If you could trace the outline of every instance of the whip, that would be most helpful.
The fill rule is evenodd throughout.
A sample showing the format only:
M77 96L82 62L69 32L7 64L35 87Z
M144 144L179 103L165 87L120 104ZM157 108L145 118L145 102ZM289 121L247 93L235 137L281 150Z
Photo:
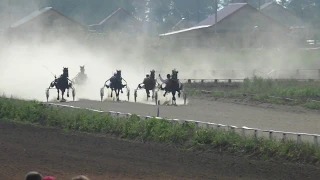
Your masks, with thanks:
M46 66L42 65L43 67L55 77L57 76L49 70Z

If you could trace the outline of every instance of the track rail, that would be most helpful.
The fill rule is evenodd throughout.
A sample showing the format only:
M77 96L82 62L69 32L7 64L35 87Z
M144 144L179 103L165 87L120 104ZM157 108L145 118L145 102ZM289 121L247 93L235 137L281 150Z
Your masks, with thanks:
M183 83L203 83L226 82L230 82L228 83L235 82L242 82L247 79L245 78L224 78L206 79L199 79L196 78L192 79L181 79L179 80ZM278 79L273 79L271 80L278 81L292 81L307 82L319 82L320 80L320 79L293 79L282 78ZM251 80L250 78L249 80Z
M195 79L213 80L218 79L222 80L225 79L238 80L242 80L246 78L250 78L256 76L262 77L265 78L281 80L288 79L293 79L303 81L312 79L316 80L320 80L320 69L304 68L306 69L219 69L205 70L201 70L185 71L181 70L181 75L188 74L192 74L190 75ZM181 77L181 79L193 79L191 78L185 77Z
M263 129L244 127L246 126L239 127L231 125L218 124L194 120L172 119L164 118L160 117L156 117L154 118L165 120L174 123L186 123L184 122L194 123L195 125L196 130L199 128L207 128L226 129L226 130L240 133L243 137L245 137L249 136L248 131L253 133L253 137L258 138L259 135L266 134L269 138L271 140L276 139L276 134L280 135L282 141L286 141L290 139L288 136L292 135L296 137L296 141L297 145L301 144L302 141L306 142L310 142L310 140L303 138L308 138L312 137L314 147L318 147L318 140L320 136L320 134L313 134L293 132L289 132L273 130L263 130ZM132 114L128 113L109 111L108 112L87 108L82 108L68 105L64 105L52 103L43 103L47 105L60 107L64 108L83 109L99 113L105 113L113 117L118 118L124 117L129 118ZM142 120L147 120L153 118L152 116L146 116L136 115ZM157 106L159 113L159 110L160 106Z

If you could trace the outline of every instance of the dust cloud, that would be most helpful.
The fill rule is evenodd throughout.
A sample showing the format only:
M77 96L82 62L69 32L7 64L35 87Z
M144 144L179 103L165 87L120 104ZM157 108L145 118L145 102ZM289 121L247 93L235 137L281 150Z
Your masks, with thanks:
M61 38L55 41L43 42L37 39L31 42L19 41L12 43L7 43L7 40L3 39L0 52L0 92L4 94L26 99L33 99L41 101L46 101L45 90L54 79L54 75L59 76L62 72L63 67L69 67L69 78L72 79L80 70L80 65L85 65L85 70L89 80L85 86L75 86L76 90L76 98L81 99L100 100L100 88L103 87L105 81L111 77L114 72L118 69L122 70L122 76L127 82L130 89L130 101L133 101L133 96L134 90L143 80L146 74L153 69L163 77L173 69L176 68L179 72L179 79L198 79L241 78L252 77L254 68L256 75L260 76L267 77L268 72L278 69L288 69L319 68L318 61L311 61L307 63L300 52L295 52L283 51L275 49L267 50L253 50L249 51L243 50L218 50L199 48L194 48L186 50L176 50L171 47L164 47L161 40L157 38L152 39L144 36L138 38L126 37L119 34L112 34L109 38L92 40L76 40ZM138 93L138 102L145 102L146 96L142 89ZM285 73L284 77L291 77L296 75L296 70ZM50 99L55 99L57 95L56 90L50 90ZM159 97L162 102L167 101L170 96L164 98L160 92ZM120 97L121 100L126 100L126 89ZM109 91L105 88L105 99ZM311 76L318 76L318 70L316 74ZM67 100L71 100L70 96Z
M69 41L58 41L47 43L36 41L32 43L26 42L17 42L10 44L3 45L1 49L0 72L0 92L8 96L12 96L25 99L32 99L42 101L46 101L45 90L54 79L54 75L59 76L62 72L63 67L69 67L69 79L75 77L80 70L80 66L85 65L85 72L89 78L85 86L75 86L76 92L76 99L81 99L100 100L100 89L111 76L118 69L122 70L122 76L127 82L130 89L130 101L133 101L133 94L139 83L141 83L147 73L154 68L157 72L157 77L160 72L163 76L171 71L161 73L161 68L168 69L173 68L164 64L160 67L158 62L147 61L142 45L140 48L137 43L133 51L129 53L124 50L119 45L115 45L114 48L96 49L88 47L86 44L82 44L77 41L67 40ZM138 101L141 102L145 101L146 97L144 90L138 91ZM50 100L56 99L57 95L56 90L52 89L50 92ZM120 100L126 100L126 89L124 89L124 93L120 95ZM110 91L105 88L105 99ZM64 97L68 100L72 100L70 90L70 98ZM163 95L159 93L159 97Z
M280 60L282 58L270 57L271 60L267 62L263 59L241 59L235 58L234 60L221 55L225 52L217 52L215 53L200 49L189 51L166 52L159 50L151 50L144 42L136 43L129 53L120 45L114 44L105 48L101 48L93 49L76 41L57 41L49 43L18 43L3 45L1 49L0 74L0 80L1 84L0 91L5 94L27 99L33 99L41 101L45 101L45 90L54 79L54 75L59 76L62 72L63 67L68 67L70 80L80 71L80 65L85 65L86 74L88 75L88 83L84 86L76 86L76 97L81 99L100 100L100 88L103 87L105 81L118 69L122 70L123 77L127 82L130 89L130 101L133 101L133 93L138 84L141 83L146 74L152 69L156 69L157 75L160 73L163 77L174 68L178 70L180 79L197 78L232 78L241 76L245 77L252 76L250 70L272 68L276 69L287 68L289 64ZM138 101L145 101L146 95L142 89L138 93ZM289 63L295 68L302 68L301 64L297 61ZM50 99L56 98L57 93L56 90L50 90ZM222 69L238 69L237 74L234 72L222 71ZM158 94L161 101L165 101L169 98L163 98L161 93ZM126 89L120 97L125 101ZM105 96L106 98L109 90L105 89ZM265 73L261 71L257 71L257 75Z

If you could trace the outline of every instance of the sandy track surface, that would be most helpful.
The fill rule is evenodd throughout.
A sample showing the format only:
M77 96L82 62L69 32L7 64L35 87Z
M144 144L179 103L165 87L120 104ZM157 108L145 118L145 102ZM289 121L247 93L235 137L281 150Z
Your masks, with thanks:
M25 173L31 170L35 170L40 172L45 175L53 175L60 179L70 179L73 175L84 174L95 180L114 179L291 179L317 179L320 175L319 168L312 166L306 166L291 164L285 164L248 160L243 157L238 157L213 153L199 153L182 151L176 148L158 144L142 143L121 140L94 135L79 133L66 133L61 130L37 127L29 125L14 124L5 122L0 122L0 179L7 179L16 180L23 179Z
M207 99L198 99L191 99L188 105L174 106L160 106L160 116L162 117L182 119L197 120L208 122L219 123L227 125L233 125L241 127L243 126L268 130L275 130L291 132L313 133L320 134L320 112L309 111L301 109L294 109L294 107L287 107L283 108L277 107L271 108L263 106L257 107L232 103L215 101ZM110 101L104 102L84 100L81 101L61 103L85 108L89 108L107 111L113 111L129 113L133 113L141 115L145 115L156 116L157 106L138 103L128 102L114 102Z

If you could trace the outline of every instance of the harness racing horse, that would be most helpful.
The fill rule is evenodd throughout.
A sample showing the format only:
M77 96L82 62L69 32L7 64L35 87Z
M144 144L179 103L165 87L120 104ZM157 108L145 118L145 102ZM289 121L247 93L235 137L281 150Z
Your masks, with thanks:
M147 101L150 97L150 91L152 91L152 99L154 99L157 94L155 96L155 91L156 87L160 86L159 85L155 77L155 70L151 70L150 72L150 76L148 76L144 79L143 83L141 83L139 84L137 89L141 89L144 88L147 95ZM134 93L135 99L136 102L137 93L137 90L135 90L135 95ZM156 100L157 102L157 98L156 96Z
M129 102L129 87L128 89L126 80L123 79L121 75L121 70L117 70L116 74L109 79L105 82L104 86L111 89L111 99L113 96L113 90L116 94L117 101L119 101L119 96L120 92L123 93L123 88L125 87L127 88L127 92L128 100ZM105 87L102 87L100 91L101 99L102 100L104 94L103 89ZM108 86L107 83L109 80L110 82L110 84ZM125 84L122 83L122 80L125 81Z
M178 78L178 71L174 69L173 71L172 69L172 75L170 79L169 78L165 88L162 88L162 84L160 88L161 90L165 90L164 96L166 96L167 93L171 92L172 96L172 104L176 105L176 96L175 98L176 92L178 92L178 96L180 99L181 93L181 89L182 91L183 86L180 82Z
M85 66L83 65L84 66L80 66L80 72L72 79L73 83L73 84L82 85L87 81L87 74L85 74Z
M51 82L49 88L47 90L47 99L48 101L49 93L49 89L53 88L54 86L57 90L58 95L57 100L59 100L60 99L60 95L59 91L61 91L62 98L61 98L61 102L65 102L64 95L66 88L67 90L67 97L69 97L69 89L72 88L73 101L75 96L75 91L73 87L72 82L68 77L69 77L68 68L64 67L63 70L63 74L58 78L57 79L55 75L55 80Z

